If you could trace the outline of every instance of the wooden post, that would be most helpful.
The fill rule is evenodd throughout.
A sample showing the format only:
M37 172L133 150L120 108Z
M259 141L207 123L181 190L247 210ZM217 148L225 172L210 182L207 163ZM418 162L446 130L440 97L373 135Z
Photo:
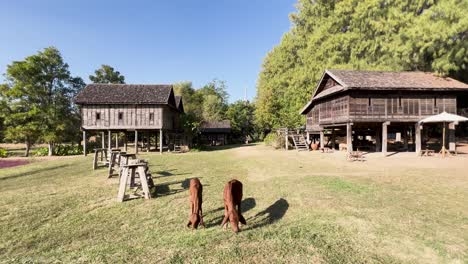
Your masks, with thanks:
M103 132L101 132L101 144L103 149L105 149L105 133Z
M408 150L408 130L406 126L405 126L403 130L403 135L404 147L407 152Z
M455 128L456 124L454 123L450 123L449 126L449 151L452 152L456 153L456 143L455 132Z
M352 138L352 123L347 123L346 127L347 131L346 137L347 141L347 152L351 152L353 151Z
M310 134L307 132L306 131L307 137L307 144L308 144L312 143L310 141Z
M387 154L388 132L387 134L388 130L387 128L389 124L389 122L384 122L382 125L382 152L385 157Z
M419 123L416 123L415 126L415 151L417 155L420 155L421 151L421 127Z
M150 134L148 131L146 134L146 140L147 140L146 144L147 142L146 147L146 151L149 152L150 150L151 145L150 140Z
M285 133L285 149L288 150L289 150L289 146L288 135L288 128L286 128Z
M325 147L324 144L324 134L323 130L321 131L320 132L320 149L323 149Z
M335 150L335 130L336 129L332 128L332 132L331 139L332 149Z
M376 137L375 135L376 143L376 147L375 152L380 152L381 150L382 145L381 142L382 138L381 133L381 131L382 130L378 129L376 131Z
M87 144L86 132L87 131L83 130L83 152L84 156L87 156L87 148L86 150Z
M125 131L124 134L124 151L126 152L128 151L128 147L127 140L128 140L127 135L127 131Z
M135 147L135 153L138 154L138 132L139 131L135 130L135 141L134 139Z
M109 129L108 131L108 150L109 156L110 158L110 154L112 150L112 133Z
M118 149L119 148L118 139L119 134L117 131L116 135L115 144L115 148Z
M163 131L164 130L160 129L159 142L160 150L160 154L162 154L163 150Z

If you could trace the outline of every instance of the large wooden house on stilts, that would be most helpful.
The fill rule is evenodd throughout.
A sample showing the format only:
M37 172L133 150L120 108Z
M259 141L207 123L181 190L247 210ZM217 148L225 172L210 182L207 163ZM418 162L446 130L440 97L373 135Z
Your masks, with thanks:
M172 85L143 85L121 84L89 84L75 97L75 104L80 105L81 117L81 128L83 133L84 153L86 153L86 146L87 138L91 133L101 137L102 148L106 148L106 135L107 137L107 148L112 150L113 146L112 134L115 134L116 140L116 148L119 143L118 134L124 132L123 144L126 152L129 133L134 134L134 140L135 152L138 153L139 146L145 147L148 152L151 147L151 137L157 138L157 148L162 153L164 147L167 147L169 135L179 132L181 128L180 116L183 112L183 106L182 99L174 94Z
M338 70L326 70L316 88L312 98L302 110L301 114L306 115L306 133L309 140L313 137L317 138L322 146L326 145L325 136L331 141L331 147L335 147L335 137L343 136L348 151L359 149L388 153L388 134L399 135L402 139L401 149L411 150L420 153L422 146L421 126L417 123L425 117L444 112L457 114L457 107L462 103L456 99L468 95L468 85L450 78L441 78L431 73L417 72L390 72L368 71ZM449 133L450 148L455 148L455 124L450 124ZM411 138L411 146L408 145Z

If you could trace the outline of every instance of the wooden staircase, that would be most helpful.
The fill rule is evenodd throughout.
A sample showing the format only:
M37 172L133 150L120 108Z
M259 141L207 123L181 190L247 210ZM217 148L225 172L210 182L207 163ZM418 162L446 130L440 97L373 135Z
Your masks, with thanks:
M301 151L309 151L309 146L306 141L303 135L301 134L293 134L289 136L292 138L292 139L294 143L296 150Z

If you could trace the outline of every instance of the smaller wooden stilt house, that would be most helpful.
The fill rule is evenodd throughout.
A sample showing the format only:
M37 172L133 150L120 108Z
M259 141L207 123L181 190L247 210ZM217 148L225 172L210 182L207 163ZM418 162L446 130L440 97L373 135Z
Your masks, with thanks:
M201 123L200 130L200 143L204 145L216 146L228 144L231 133L231 125L229 120L224 120L222 121L206 121Z

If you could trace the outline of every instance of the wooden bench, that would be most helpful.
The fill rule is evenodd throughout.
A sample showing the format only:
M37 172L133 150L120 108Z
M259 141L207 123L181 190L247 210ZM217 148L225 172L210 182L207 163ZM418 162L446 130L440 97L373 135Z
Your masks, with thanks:
M97 148L95 149L94 149L93 168L93 170L96 170L98 167L105 166L103 167L108 166L108 160L107 149L103 148Z
M148 179L147 170L147 163L136 163L134 164L123 165L123 171L119 181L119 187L117 199L119 202L123 202L125 199L125 195L129 179L134 182L134 178L138 175L140 182L142 191L142 195L135 195L129 198L139 197L143 196L146 199L151 199L150 186Z
M347 157L348 161L365 161L365 157L363 152L359 151L351 151L350 153L349 151Z

